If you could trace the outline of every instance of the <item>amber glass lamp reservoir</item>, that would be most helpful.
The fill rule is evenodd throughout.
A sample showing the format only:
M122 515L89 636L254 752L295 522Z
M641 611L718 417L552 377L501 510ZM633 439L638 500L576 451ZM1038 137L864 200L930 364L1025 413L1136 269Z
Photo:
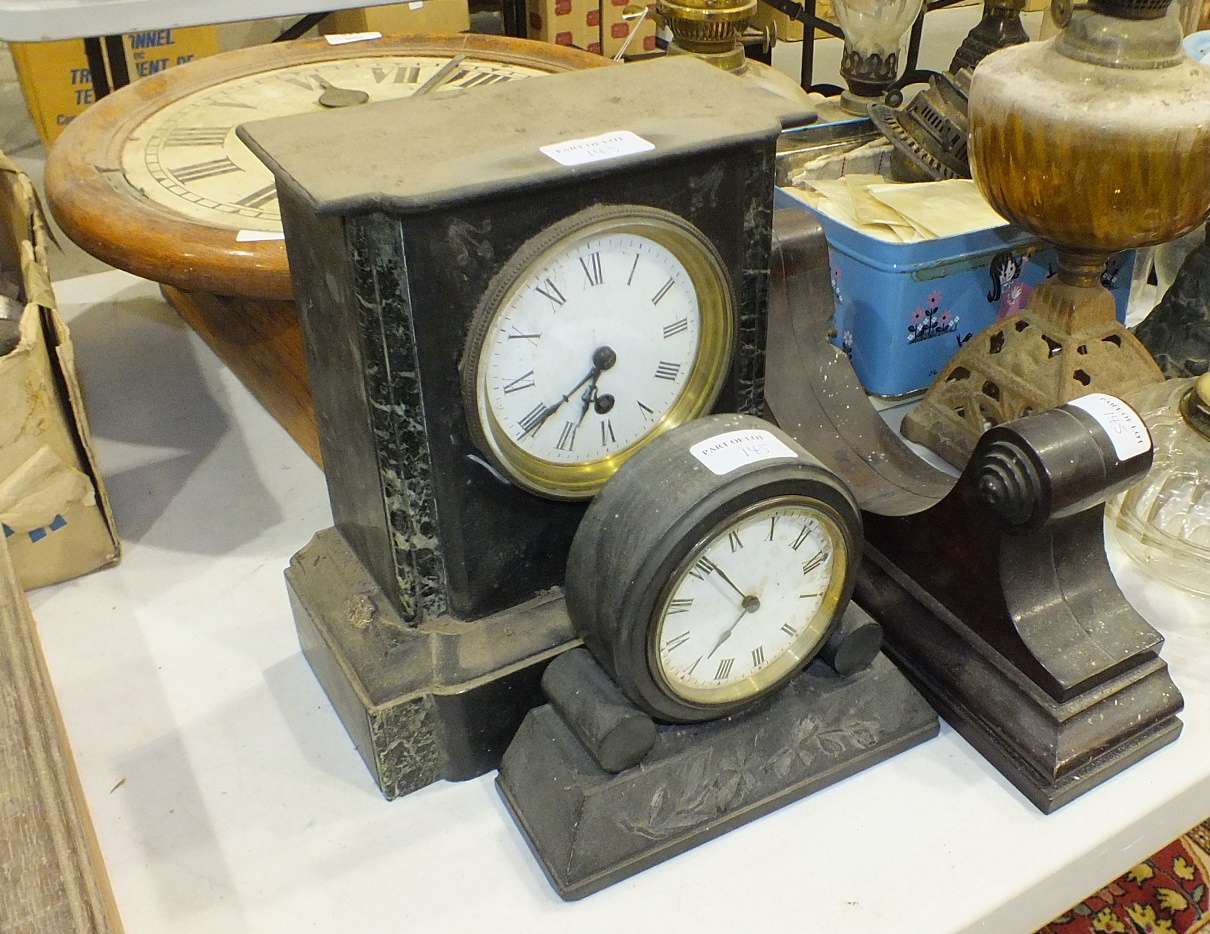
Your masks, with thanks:
M1119 396L1163 378L1147 350L1116 320L1114 299L1100 280L1107 259L1116 252L1167 242L1201 225L1210 213L1210 69L1185 54L1178 19L1167 14L1169 0L1096 0L1074 11L1066 0L1056 0L1052 13L1064 30L1053 39L1010 47L988 55L975 70L969 97L969 155L973 179L993 207L1009 221L1055 244L1058 273L1037 286L1021 315L999 321L964 344L904 425L904 433L955 464L964 464L977 438L990 426L1100 390Z

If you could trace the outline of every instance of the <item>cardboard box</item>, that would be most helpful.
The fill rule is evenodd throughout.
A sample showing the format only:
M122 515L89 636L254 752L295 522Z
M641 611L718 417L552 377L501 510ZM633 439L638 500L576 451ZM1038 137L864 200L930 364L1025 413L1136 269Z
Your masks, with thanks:
M376 31L386 35L424 33L454 33L467 31L470 27L468 0L413 0L413 2L334 11L323 20L319 30L324 34L351 33Z
M93 82L83 39L30 43L11 43L10 47L25 101L44 145L50 146L68 124L94 101ZM130 81L218 52L220 47L214 26L202 26L176 29L162 29L123 35L126 66Z
M98 472L74 366L74 354L68 330L57 314L45 256L45 229L32 183L12 162L0 154L0 288L16 298L4 303L20 316L0 322L8 339L0 346L0 520L20 586L29 589L66 580L117 562L121 551L106 493Z
M527 38L561 45L572 46L598 54L602 52L601 41L601 9L599 0L526 0Z
M625 56L656 52L656 24L654 3L649 7L647 16L640 21L634 16L641 13L643 6L633 0L600 0L601 18L601 54L613 58L625 47ZM629 37L634 30L637 23L637 31L634 37Z

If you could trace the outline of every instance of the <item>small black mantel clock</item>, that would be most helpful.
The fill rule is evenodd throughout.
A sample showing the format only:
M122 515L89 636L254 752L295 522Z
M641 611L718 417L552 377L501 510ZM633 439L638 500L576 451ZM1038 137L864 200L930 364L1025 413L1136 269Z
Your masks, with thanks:
M245 125L239 136L275 171L292 274L302 318L336 529L321 532L292 562L287 577L304 651L388 798L442 778L466 778L494 768L526 710L542 702L537 682L545 662L575 642L560 591L569 546L587 501L628 457L671 428L711 411L758 412L761 408L775 141L784 125L808 122L814 115L695 59L680 57L582 73Z

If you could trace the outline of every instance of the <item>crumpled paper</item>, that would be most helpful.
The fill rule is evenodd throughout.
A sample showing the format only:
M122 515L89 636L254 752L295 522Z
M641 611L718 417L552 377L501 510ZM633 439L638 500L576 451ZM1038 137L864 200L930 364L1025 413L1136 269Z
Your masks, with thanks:
M875 238L897 243L912 243L936 238L949 237L1005 225L1007 221L991 208L971 179L953 179L933 182L899 183L868 173L854 173L835 179L814 179L799 177L796 186L787 190L804 202L837 221Z

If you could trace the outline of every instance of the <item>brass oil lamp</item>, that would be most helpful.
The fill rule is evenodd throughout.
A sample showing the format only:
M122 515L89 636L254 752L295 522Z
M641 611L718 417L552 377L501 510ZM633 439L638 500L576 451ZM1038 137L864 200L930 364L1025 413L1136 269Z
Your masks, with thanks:
M1052 39L1005 48L986 57L974 72L969 99L969 154L973 178L993 207L1009 221L1055 244L1058 273L1037 286L1021 315L1005 318L968 341L950 361L917 408L904 420L903 433L956 465L964 464L976 440L987 428L1098 390L1119 396L1163 378L1146 348L1116 319L1114 299L1100 280L1106 260L1115 252L1167 242L1195 228L1210 215L1210 69L1184 54L1179 23L1167 14L1168 0L1095 0L1073 12L1069 2L1057 0L1052 14L1064 30Z
M770 51L776 40L775 31L752 37L746 32L758 6L757 0L657 0L657 14L673 35L667 51L669 55L684 54L693 55L721 69L742 77L814 113L814 103L797 82L770 66L747 58L744 44L757 41Z
M671 54L683 53L692 54L728 71L739 73L746 69L745 53L740 38L757 10L757 0L658 0L657 9L673 36L669 50Z

